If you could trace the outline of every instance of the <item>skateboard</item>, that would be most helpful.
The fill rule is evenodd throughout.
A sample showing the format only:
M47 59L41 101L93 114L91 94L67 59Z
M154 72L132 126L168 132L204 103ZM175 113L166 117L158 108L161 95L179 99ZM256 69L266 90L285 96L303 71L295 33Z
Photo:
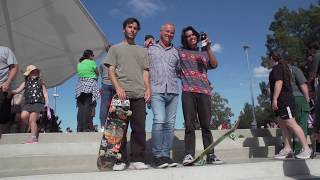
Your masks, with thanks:
M121 159L121 155L120 150L122 140L125 135L124 133L127 127L128 121L128 117L132 115L132 111L130 111L130 102L128 97L124 100L119 99L117 95L114 95L111 101L105 125L104 126L104 130L101 142L99 149L97 162L97 166L100 171L111 170L116 160Z
M240 120L237 120L231 129L224 134L222 135L205 149L197 156L195 158L193 161L186 164L185 164L186 166L195 165L201 166L206 164L206 160L204 159L204 155L205 156L211 152L214 148L215 147L219 144L226 138L228 137L233 140L236 140L238 136L233 132L238 128Z

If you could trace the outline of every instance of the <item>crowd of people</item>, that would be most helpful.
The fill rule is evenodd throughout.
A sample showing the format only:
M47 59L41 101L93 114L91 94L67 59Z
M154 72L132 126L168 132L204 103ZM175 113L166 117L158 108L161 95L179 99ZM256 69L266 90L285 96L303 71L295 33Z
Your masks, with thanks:
M153 165L158 168L174 167L178 165L170 156L173 144L178 102L180 92L185 128L185 156L181 164L186 165L194 160L196 140L195 135L196 125L194 120L198 120L201 129L204 148L208 147L213 141L210 125L211 117L211 103L212 87L208 77L208 71L217 68L218 62L211 49L212 42L207 35L202 39L200 34L193 26L188 26L182 29L181 36L181 46L177 47L172 44L176 30L174 23L165 23L160 27L159 40L156 40L151 34L145 37L144 47L136 44L135 39L141 27L139 21L135 18L127 18L122 25L124 40L110 47L107 57L98 68L94 58L94 52L88 49L84 51L77 66L78 81L75 92L76 102L78 108L77 119L77 132L96 131L97 127L92 124L97 100L101 97L100 114L100 125L103 129L106 120L111 99L115 94L121 99L129 98L131 104L130 108L132 112L125 133L126 134L129 124L132 129L130 143L131 154L127 156L127 139L125 135L122 141L120 151L122 157L114 163L113 170L120 171L128 167L134 169L147 169L144 156L146 148L146 105L150 106L153 113L152 134L152 153L154 158ZM312 151L308 146L306 138L308 125L307 124L311 108L315 110L314 126L315 132L312 137L319 140L320 109L318 80L320 57L319 45L315 43L310 46L310 73L308 80L299 68L292 65L292 61L286 53L276 50L271 53L269 58L273 65L269 78L271 106L276 116L277 123L282 131L284 147L274 158L282 159L292 156L302 159L310 158ZM0 101L1 119L7 115L10 104L7 99L12 94L17 94L24 90L25 103L22 109L21 119L30 125L31 135L26 143L37 143L37 121L40 111L49 104L45 83L41 76L39 68L33 65L28 65L24 74L26 80L15 90L10 89L11 84L18 70L18 64L14 55L10 49L5 47L0 47ZM207 155L206 162L210 164L220 164L224 162L218 158L213 150ZM98 79L101 75L101 89L98 88ZM312 102L313 98L317 98L315 108ZM197 45L201 42L206 48L201 48ZM309 91L314 89L315 93L310 95ZM180 91L178 82L182 83ZM293 134L296 137L292 140Z

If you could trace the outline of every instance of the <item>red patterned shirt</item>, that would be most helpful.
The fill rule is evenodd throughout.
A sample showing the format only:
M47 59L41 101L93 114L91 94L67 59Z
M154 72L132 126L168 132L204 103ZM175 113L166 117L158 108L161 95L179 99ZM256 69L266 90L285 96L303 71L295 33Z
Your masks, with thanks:
M212 87L211 89L210 83L208 79L207 70L209 69L213 69L214 67L210 64L207 52L202 52L183 49L179 49L180 62L181 74L180 74L182 82L182 91L189 92L200 93L204 94L211 95Z

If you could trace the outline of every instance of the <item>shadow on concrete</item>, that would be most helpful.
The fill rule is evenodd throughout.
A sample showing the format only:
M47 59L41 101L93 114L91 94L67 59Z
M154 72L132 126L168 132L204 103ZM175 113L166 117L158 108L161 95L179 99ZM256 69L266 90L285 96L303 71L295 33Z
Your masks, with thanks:
M320 177L319 176L315 176L310 173L310 170L307 165L306 160L292 159L287 159L283 161L283 168L284 176L289 177L293 179L320 179Z
M275 129L275 135L272 134L269 129L252 129L250 130L252 137L245 137L245 139L243 142L243 147L248 147L249 149L249 153L248 157L251 158L266 158L271 156L270 152L269 151L269 146L274 146L275 148L275 153L279 152L282 146L281 141L281 131L277 129L276 131ZM259 139L259 137L262 137L265 146L260 146Z

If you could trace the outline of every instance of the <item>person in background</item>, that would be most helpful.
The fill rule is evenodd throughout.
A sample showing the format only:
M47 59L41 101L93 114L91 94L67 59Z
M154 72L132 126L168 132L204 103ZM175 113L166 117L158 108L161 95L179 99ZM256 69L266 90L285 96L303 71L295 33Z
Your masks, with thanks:
M96 103L97 98L100 96L98 87L97 82L99 74L96 63L94 60L94 55L92 50L87 49L83 52L83 56L79 60L77 67L78 81L76 88L76 97L78 110L77 117L77 132L83 132L94 131L93 127L92 116Z
M24 93L25 103L22 109L21 116L22 121L29 125L31 132L31 136L26 142L26 144L33 144L38 143L38 130L37 121L39 117L40 112L44 110L44 107L48 107L49 105L49 100L48 96L47 89L44 82L41 78L40 75L40 71L36 66L32 65L28 65L24 74L25 78L25 80L17 89L12 91L12 94L17 94L24 90Z
M270 56L271 62L273 66L272 70L269 75L270 92L270 96L273 110L276 116L277 121L280 128L282 132L284 147L279 153L275 155L274 159L284 159L293 156L293 153L291 145L292 133L298 138L302 146L302 149L299 154L296 155L296 158L303 159L307 159L311 157L312 151L309 147L306 138L302 129L297 123L293 115L295 110L295 103L293 93L292 94L291 75L290 70L286 61L280 56L276 53L272 52Z
M1 124L5 124L9 122L11 109L11 97L8 93L12 88L12 83L15 78L18 71L18 63L14 54L9 47L0 46L0 118L1 116L0 121Z
M312 64L309 72L309 76L308 80L311 87L313 87L314 91L315 91L314 95L315 103L315 110L314 127L313 136L316 137L320 137L320 131L319 133L320 127L320 86L319 82L320 72L320 47L319 42L313 42L309 47L309 53L312 57ZM320 138L317 139L320 140Z
M146 35L144 41L144 47L147 48L154 44L155 44L155 38L151 35Z
M100 113L100 122L101 132L105 131L104 130L104 127L108 112L111 100L115 92L112 86L112 83L109 77L109 68L102 63L99 69L101 77L101 88L100 90L101 94Z

